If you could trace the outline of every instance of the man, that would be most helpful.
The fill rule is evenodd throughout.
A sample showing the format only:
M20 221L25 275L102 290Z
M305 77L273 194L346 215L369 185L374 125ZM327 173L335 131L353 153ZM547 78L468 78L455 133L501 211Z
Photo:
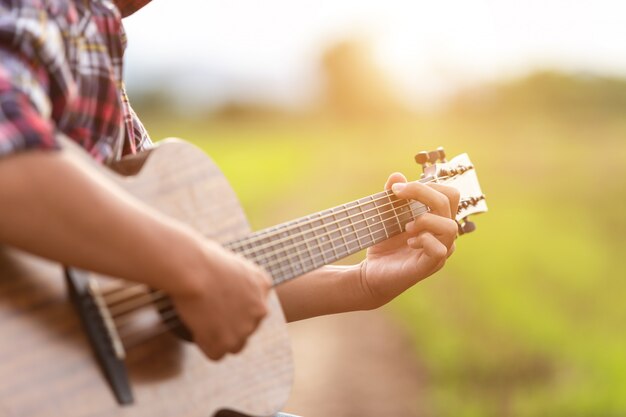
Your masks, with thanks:
M122 58L125 42L121 18L132 13L149 1L0 0L0 242L69 265L150 285L167 292L198 345L211 360L240 351L266 313L266 297L271 281L266 271L206 239L188 227L161 214L124 193L61 149L59 136L67 136L81 146L98 161L108 162L150 146L152 141L128 103L122 80ZM368 249L366 261L355 266L321 268L277 288L287 320L292 321L325 314L376 308L442 267L454 248L457 226L453 219L459 200L458 192L446 187L407 182L401 174L392 174L386 184L399 198L420 200L432 210L407 225L407 232Z

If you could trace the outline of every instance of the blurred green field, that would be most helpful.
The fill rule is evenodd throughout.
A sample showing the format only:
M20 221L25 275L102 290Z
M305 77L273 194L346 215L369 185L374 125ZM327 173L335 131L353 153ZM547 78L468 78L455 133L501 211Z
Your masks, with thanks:
M378 123L342 123L316 120L268 121L203 121L145 119L153 137L180 136L200 145L219 164L238 194L255 230L379 191L388 174L398 170L415 179L420 171L413 161L415 152L443 145L450 155L467 151L475 163L491 212L476 218L477 232L459 239L457 251L445 269L401 296L388 307L414 338L418 356L428 372L428 397L414 399L431 403L435 416L452 417L489 416L626 416L626 236L626 118L516 112L514 116L490 113L467 115L452 114Z

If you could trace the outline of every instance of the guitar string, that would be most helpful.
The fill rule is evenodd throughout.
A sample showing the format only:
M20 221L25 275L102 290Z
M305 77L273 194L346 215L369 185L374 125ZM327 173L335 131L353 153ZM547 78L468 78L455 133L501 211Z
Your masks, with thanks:
M263 255L267 257L273 256L285 249L292 249L305 242L304 241L294 242L294 239L303 235L313 233L313 237L308 239L307 243L313 240L319 240L323 244L327 243L325 239L335 233L339 233L343 236L343 228L351 228L354 230L346 233L356 233L355 226L368 221L397 210L403 211L404 208L410 207L411 203L406 204L395 207L395 202L391 202L384 205L379 206L361 213L337 220L326 225L319 226L315 230L325 230L324 234L315 234L313 229L308 230L304 230L297 236L289 235L262 245L238 252L236 252L247 258ZM349 221L349 225L339 227L339 223L345 221ZM355 222L351 222L353 217L363 217ZM392 208L381 212L380 210L388 206L392 206ZM330 231L329 226L338 226ZM370 227L378 224L376 223L370 223ZM288 243L287 247L278 245ZM266 249L274 249L269 252L265 252ZM390 220L393 218L388 218L384 220ZM419 209L426 206L422 205ZM396 212L395 217L399 216Z
M366 205L386 198L389 202L358 213L353 214L336 220L327 224L323 223L319 226L309 229L303 231L299 230L302 234L307 234L322 229L326 230L326 233L314 236L312 239L291 243L291 248L280 247L269 253L261 253L261 255L268 257L287 250L296 248L304 243L330 236L334 233L338 232L344 237L339 227L328 232L328 226L337 225L342 222L357 217L364 217L356 223L366 222L379 216L393 211L410 207L414 200L397 199L392 202L391 197L395 195L390 191L385 191L385 196L376 199L362 204ZM254 257L255 253L288 241L294 239L294 236L284 236L283 238L271 241L263 245L256 246L247 251L236 252L247 258ZM441 177L424 182L426 184L442 179L446 179L450 177ZM275 231L274 236L286 233L285 229ZM389 219L384 219L380 222L370 224L370 227L380 224L384 224L384 221ZM366 218L366 214L371 212L376 209L376 213L372 216ZM395 207L394 204L404 201L408 201L408 203ZM325 216L326 218L333 217L338 213L331 213ZM379 209L384 209L391 206L392 208L381 213ZM414 201L422 206L417 209L421 209L426 206L422 203ZM348 233L356 233L366 228L362 228ZM310 220L313 222L318 221L320 218L315 218ZM227 248L233 250L232 245L226 245ZM290 227L292 229L299 229L300 226ZM272 236L266 235L261 240ZM395 217L396 221L399 217L396 213ZM244 248L247 243L239 247ZM354 229L354 224L350 226ZM352 209L359 206L349 208Z
M392 205L398 201L404 200L396 200L396 202L391 202L355 215L340 219L342 221L355 217L363 215L372 211L376 210L373 216L364 217L355 224L360 224L367 221L388 213L394 210L401 209L410 205L411 203L406 204L381 212L379 211ZM125 299L120 297L119 292L124 288L118 288L101 293L108 305L111 297L116 301L111 302L112 304L125 301ZM338 231L341 233L338 228L320 235L316 235L311 238L301 241L297 245L293 245L294 249L298 245L307 244L320 238L325 238ZM247 258L254 258L259 249L255 249L246 253L237 251L226 245L225 247ZM354 233L383 224L384 220L376 223L371 223L367 226L363 228L355 230L349 233ZM338 222L335 222L325 225L309 229L303 232L307 234L324 228ZM282 247L272 252L264 254L268 257L272 256L279 252L284 252L291 248ZM126 287L131 291L138 287L142 287L146 284L137 283ZM273 241L271 245L265 245L265 247L270 247L276 245ZM330 240L324 244L334 242ZM283 242L289 239L281 239ZM133 298L131 296L127 298ZM293 239L292 235L290 238Z
M184 327L170 300L166 294L159 290L150 294L151 301L141 306L141 308L151 305L157 305L156 302L158 302L161 316L161 320L159 324L143 332L124 332L120 330L125 326L119 326L119 336L123 341L126 348L130 348L165 333L180 327ZM160 293L157 297L153 295ZM116 322L117 326L117 318L114 318ZM320 254L314 256L320 256Z
M150 301L138 307L140 308L155 305L155 299L161 304L156 308L160 310L160 320L158 324L148 329L138 331L123 331L124 325L120 326L117 325L119 316L112 316L118 330L118 334L125 348L129 349L163 334L184 326L168 295L159 290L153 292L149 295ZM121 315L123 317L137 310L130 310ZM321 255L325 259L322 253L326 253L327 251L314 255L314 259ZM123 320L131 322L128 318L132 319L132 315ZM386 240L389 236L385 229ZM160 294L155 297L156 292Z
M115 322L116 326L120 323L124 323L129 320L133 313L147 306L152 305L158 309L161 308L166 308L170 307L169 303L163 304L163 301L167 300L167 294L160 290L146 292L140 297L136 297L130 302L124 305L128 308L121 309L116 307L109 309L109 313Z
M397 196L395 201L391 201L391 197L395 197L395 195L390 189L370 196L385 194L366 202L358 203L352 207L338 206L333 209L329 209L331 212L319 217L312 217L308 216L294 221L290 224L281 229L270 229L265 232L261 231L251 236L226 245L229 249L240 249L259 240L289 232L300 228L304 224L308 224L333 217L335 220L329 223L323 223L319 226L314 227L305 231L298 230L304 233L313 232L355 217L366 214L363 211L338 219L334 216L342 212L346 212L356 208L360 209L367 205L383 200L388 200L388 202L379 206L375 204L373 208L365 210L367 212L382 208L399 201L404 201L404 199L398 199ZM446 180L454 177L445 176L423 182L422 184L428 184L442 180ZM280 239L265 244L265 247L288 240L291 236L287 236ZM256 244L255 249L263 248L263 245L259 246ZM343 208L338 212L331 211L338 208Z
M150 290L145 284L141 284L145 292L139 296L134 296L127 302L122 305L118 305L108 310L113 318L122 316L158 301L162 299L166 296L166 293L161 290Z
M403 232L403 227L398 216L394 218L388 218L376 223L372 223L368 225L366 219L358 223L364 222L366 226L349 233L354 235L353 239L349 240L340 232L338 237L327 241L321 245L329 245L330 249L323 249L318 253L311 256L311 252L304 241L298 243L291 248L282 251L285 255L267 264L267 267L261 263L259 264L269 270L279 267L279 271L270 271L279 274L284 274L286 268L290 268L294 272L290 262L286 265L282 266L280 264L297 256L298 260L304 255L314 259L321 256L323 264L334 262L334 260L326 261L326 255L329 251L331 260L333 255L342 258L351 254L349 245L353 243L357 243L358 251L378 243L374 235L379 232L384 232L384 240L385 240ZM360 242L362 238L358 236L358 231L369 230L368 236L371 240L362 247ZM425 206L421 206L418 212L413 213L415 218L429 211ZM344 247L348 248L345 253L340 253L334 244L340 242L340 248ZM381 229L371 232L371 227L380 225L384 225ZM390 227L394 230L389 230L385 223L389 221L393 223ZM276 285L281 283L285 280L279 280L273 284ZM298 250L298 246L304 245L304 250ZM410 206L411 203L398 207L399 208ZM331 236L336 231L326 234ZM289 252L294 248L296 252ZM384 214L392 210L381 213ZM396 226L399 230L395 230ZM269 259L266 255L265 259Z
M354 233L357 239L346 241L344 235L324 243L333 246L329 249L326 249L312 255L308 247L304 250L290 253L288 250L282 250L286 255L266 265L259 264L267 269L271 269L279 265L279 271L271 271L274 275L285 273L290 267L293 272L296 272L290 264L282 266L279 264L295 256L299 257L303 254L308 255L312 260L312 265L317 268L316 259L321 257L322 263L320 266L326 263L326 253L330 252L340 257L349 256L349 252L338 254L336 249L333 244L338 241L343 241L344 246L355 242L359 243L359 249L365 249L360 247L360 239L357 232L367 229L371 229L372 225L359 229L355 229ZM160 290L156 290L148 294L144 293L129 297L125 300L130 302L119 303L109 310L113 318L122 316L135 310L152 304L157 301L164 299L167 295ZM376 231L385 231L385 241L389 236L385 226L385 229L380 229ZM375 225L383 224L390 219L386 219L382 221L374 224ZM278 285L285 280L274 281L274 285ZM415 214L415 217L425 213L427 210ZM307 242L302 241L297 244L301 246ZM408 207L411 203L409 203L399 207ZM372 239L372 244L379 243ZM401 226L394 224L393 228ZM145 287L144 283L138 285ZM374 237L371 233L369 237ZM461 200L464 202L470 200ZM395 220L399 223L399 219ZM360 223L366 220L361 220Z
M314 241L318 241L318 246L328 244L340 239L345 239L342 228L337 228L329 231L327 226L319 229L326 229L325 233L314 235L310 238L303 238L303 240L296 242L292 241L297 237L291 236L284 238L279 244L288 243L288 246L276 247L279 243L268 245L261 249L254 249L250 251L236 252L247 258L255 258L262 256L267 259L278 254L292 249L296 249L303 244L307 244ZM395 202L393 202L377 208L375 213L368 217L363 216L363 218L345 227L353 229L348 234L353 234L383 224L387 221L399 220L398 210L403 211L400 215L407 213L404 209L411 206L411 202L398 206L394 206ZM392 217L383 219L382 216L392 212L396 214ZM341 235L338 239L332 240L330 239L335 232ZM367 223L368 221L377 219L375 218L381 218L380 222ZM355 230L355 226L359 226L365 223L365 227ZM381 208L386 208L386 206L393 206L388 210L380 211ZM311 233L307 230L302 232L302 235ZM265 252L267 248L274 249L273 251ZM426 206L422 205L417 209L420 210ZM291 243L287 242L291 239ZM362 215L360 213L357 217Z
M168 296L160 290L155 290L150 293L136 299L134 303L121 311L117 311L117 309L111 309L110 312L114 318L130 313L136 310L150 305L157 301L165 299ZM311 257L311 253L308 249L294 253L283 252L290 256L280 258L264 267L268 269L278 265L291 257L296 256L300 257L300 255L305 253ZM332 247L332 248L324 250L312 256L313 260L313 266L317 267L314 259L321 257L323 262L326 263L326 253L331 252L337 254L336 248ZM344 235L326 243L332 246L334 242L341 240L347 245L362 240L355 234L356 238L346 242ZM281 267L278 271L272 271L275 273L283 273L288 268L294 269L289 264ZM350 233L355 233L372 227L372 225L359 229L358 229ZM385 230L385 241L389 236L386 228L377 230L377 232ZM382 224L391 219L387 219L375 224ZM347 251L345 254L337 255L341 257L349 255ZM277 285L285 280L280 280L273 285ZM424 211L416 214L416 217L426 212ZM409 206L412 203L408 203L401 207ZM400 227L399 224L394 224L394 227ZM371 243L377 243L374 238ZM305 242L300 242L297 244L301 245ZM396 223L400 222L396 218ZM140 285L145 287L144 283ZM462 200L463 202L470 200ZM132 298L136 298L134 295Z
M383 207L391 203L390 198L391 194L384 194L386 195L371 200L366 203L360 203L352 207L343 209L338 212L330 213L321 217L308 217L298 220L283 229L273 228L266 231L254 234L253 235L226 245L230 249L241 249L245 251L247 245L253 244L260 241L294 231L303 233L306 231L297 230L303 226L312 224L319 221L321 224L306 230L308 232L314 232L339 223L344 220L348 220L352 218L362 215L372 210ZM353 209L361 209L370 204L375 206L364 211L361 210L359 213L352 214L337 220L335 216L341 212L346 212ZM262 249L268 246L275 244L281 243L290 237L285 235L284 237L254 246L255 249ZM375 203L382 200L389 200L383 205L378 206ZM329 219L334 217L334 220L328 223L324 223L324 220Z
M124 292L134 287L140 287L144 285L145 284L135 283L131 284L133 285L124 285L124 281L120 280L121 284L120 285L115 287L116 288L109 288L101 292L101 296L105 298L107 298L119 292Z
M352 218L363 215L367 212L392 205L396 202L403 200L398 199L394 202L390 200L390 197L395 195L390 190L382 191L385 195L369 201L365 203L359 203L352 207L344 209L350 210L356 208L360 208L365 205L377 202L384 199L388 199L389 203L369 209L365 212L361 212L338 219L333 222L327 224L323 224L314 228L308 229L302 233L308 233L316 231ZM289 225L279 231L271 229L264 233L260 234L254 234L251 238L246 238L236 241L231 244L226 244L225 247L231 250L236 251L236 249L240 249L254 241L254 239L259 240L265 239L294 229L303 225L297 224L298 220L295 220L293 225ZM124 286L103 292L102 295L106 301L112 295L121 291L135 287L140 287L144 284L137 284L130 286ZM319 217L310 219L310 222L320 221L331 217L337 215L337 213L330 213ZM455 177L443 176L422 182L426 184ZM276 241L268 242L265 247L274 245L293 237L286 237ZM241 252L237 252L245 256L264 248L262 244L247 254ZM302 219L309 219L308 216Z
M127 292L131 293L136 292L136 294L132 294L123 298L125 292L120 290L124 288L124 286L106 293L109 294L113 293L112 295L108 295L104 298L106 302L109 307L119 304L123 303L138 296L144 295L144 291L145 284L141 284L137 283L130 286L126 286Z
M279 231L271 229L265 232L261 232L252 237L247 237L241 240L236 241L229 244L225 244L224 247L246 257L253 254L258 251L276 245L294 237L291 236L275 240L251 249L247 251L238 251L248 245L256 238L256 240L262 240L296 229L291 225ZM120 297L119 292L123 292L135 288L143 287L144 284L137 283L129 286L123 286L101 292L107 303L115 303L116 301L108 301L112 298L116 300ZM390 205L394 202L390 202L383 205L375 207L359 213L342 218L330 223L321 225L301 232L304 233L311 233L333 225L342 221L350 219ZM310 219L310 222L323 220L332 216L334 214L329 214L314 219ZM385 199L389 199L388 195L373 199L366 204L368 204ZM350 208L361 208L357 205ZM300 224L296 227L300 227L304 224ZM298 220L293 221L298 223Z
M289 265L280 266L280 263L291 258L293 256L299 256L305 254L309 255L313 260L321 256L324 263L326 262L326 252L337 253L333 245L337 242L342 240L346 246L355 242L360 243L361 238L358 237L358 232L383 224L382 228L373 233L384 231L386 240L390 236L383 222L391 220L390 218L368 225L366 221L372 218L379 217L379 214L359 221L359 224L365 222L366 226L359 229L355 229L353 233L357 238L347 241L343 235L339 237L327 241L324 245L331 245L331 249L324 249L318 253L312 255L308 247L304 250L298 250L294 253L289 253L288 248L283 248L282 252L286 255L265 265L260 262L256 262L260 265L269 270L277 266L281 268L273 273L283 273ZM129 302L117 302L109 311L112 317L118 317L151 304L155 301L168 296L160 290L156 290L148 294L144 293L141 297L134 296L128 297ZM298 245L302 245L307 246L307 243L318 239L314 238L298 242ZM375 238L370 230L371 243L375 243ZM398 218L394 223L394 227L400 227ZM410 206L411 203L408 203L397 208ZM390 212L395 209L393 209L380 213L383 214ZM417 217L427 211L425 211L416 214ZM145 284L137 284L140 286L145 288ZM276 285L281 282L273 283ZM264 258L269 260L269 257Z

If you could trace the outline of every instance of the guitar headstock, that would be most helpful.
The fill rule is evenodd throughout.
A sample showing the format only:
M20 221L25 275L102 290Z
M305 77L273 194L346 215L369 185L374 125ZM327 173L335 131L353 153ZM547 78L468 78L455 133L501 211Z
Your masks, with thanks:
M436 151L418 153L415 157L416 162L422 166L423 170L422 178L427 178L433 181L456 188L460 193L460 201L456 218L459 228L459 234L468 233L474 231L476 227L474 223L468 220L468 216L476 214L483 213L488 211L485 196L482 192L475 169L467 154L461 154L447 161L444 149L440 147Z

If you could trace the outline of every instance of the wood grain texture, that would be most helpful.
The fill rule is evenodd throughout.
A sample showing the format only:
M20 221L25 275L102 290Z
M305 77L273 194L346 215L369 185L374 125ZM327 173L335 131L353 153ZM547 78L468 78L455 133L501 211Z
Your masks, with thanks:
M252 415L265 416L274 415L285 403L289 394L292 378L291 350L284 319L276 293L272 291L269 298L270 312L241 354L216 362L208 361L193 344L183 342L168 333L129 351L127 360L136 403L128 407L119 407L96 364L76 316L68 300L60 266L4 247L0 252L0 417L99 417L110 416L133 417L209 417L223 407ZM166 141L151 151L137 176L125 177L106 172L110 178L140 199L163 212L190 225L208 237L223 243L239 238L249 233L249 227L235 195L218 169L199 149L180 141Z

